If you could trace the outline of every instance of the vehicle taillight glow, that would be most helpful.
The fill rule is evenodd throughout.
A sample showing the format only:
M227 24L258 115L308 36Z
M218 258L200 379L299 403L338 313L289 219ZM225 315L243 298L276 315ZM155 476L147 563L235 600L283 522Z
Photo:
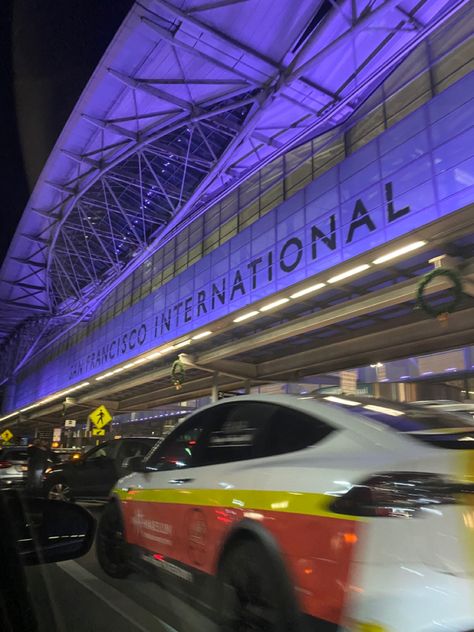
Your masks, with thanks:
M472 486L467 487L457 483L448 481L438 474L410 472L380 473L351 488L347 493L340 497L332 504L331 508L335 513L358 516L406 518L414 517L425 508L432 508L436 506L457 504L459 494L473 491Z
M11 467L12 463L8 461L3 460L1 461L0 462L0 469L5 469Z

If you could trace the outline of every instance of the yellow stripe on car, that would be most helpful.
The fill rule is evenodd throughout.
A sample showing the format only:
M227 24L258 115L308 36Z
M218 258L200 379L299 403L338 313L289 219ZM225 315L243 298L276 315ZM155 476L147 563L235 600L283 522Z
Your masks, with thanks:
M334 497L322 494L315 493L284 491L239 490L231 489L141 489L115 488L114 493L123 501L137 501L154 503L183 504L196 506L219 507L249 510L272 511L334 518L341 519L363 521L365 518L332 513L329 505L334 501Z

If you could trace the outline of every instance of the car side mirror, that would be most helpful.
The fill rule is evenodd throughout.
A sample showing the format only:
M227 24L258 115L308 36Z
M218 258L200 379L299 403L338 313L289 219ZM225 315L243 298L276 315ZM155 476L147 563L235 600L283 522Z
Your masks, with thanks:
M126 468L132 472L144 472L148 471L145 465L144 460L142 456L135 456L127 459L128 463Z
M60 501L26 497L10 492L1 493L1 505L9 517L21 562L25 565L33 565L63 561L80 557L88 552L93 542L95 527L95 521L91 514L81 506Z

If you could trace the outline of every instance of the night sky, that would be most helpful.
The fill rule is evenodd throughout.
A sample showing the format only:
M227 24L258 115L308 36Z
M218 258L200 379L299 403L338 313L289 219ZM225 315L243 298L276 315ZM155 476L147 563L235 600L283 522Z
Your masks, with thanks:
M30 193L53 146L76 102L101 57L133 3L133 0L0 0L0 111L1 117L0 164L1 168L0 187L1 200L0 263L2 262Z

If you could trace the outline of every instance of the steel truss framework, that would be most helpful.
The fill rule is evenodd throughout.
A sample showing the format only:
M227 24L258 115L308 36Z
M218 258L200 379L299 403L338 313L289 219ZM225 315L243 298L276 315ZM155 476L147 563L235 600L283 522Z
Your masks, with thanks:
M56 145L32 195L0 273L0 336L8 337L21 323L42 320L28 327L27 353L15 351L13 364L26 359L39 344L32 332L51 337L62 323L81 317L100 301L113 283L137 266L192 214L203 211L212 200L294 145L343 123L406 55L464 5L467 0L301 0L296 3L285 0L149 0L135 4L87 86Z

